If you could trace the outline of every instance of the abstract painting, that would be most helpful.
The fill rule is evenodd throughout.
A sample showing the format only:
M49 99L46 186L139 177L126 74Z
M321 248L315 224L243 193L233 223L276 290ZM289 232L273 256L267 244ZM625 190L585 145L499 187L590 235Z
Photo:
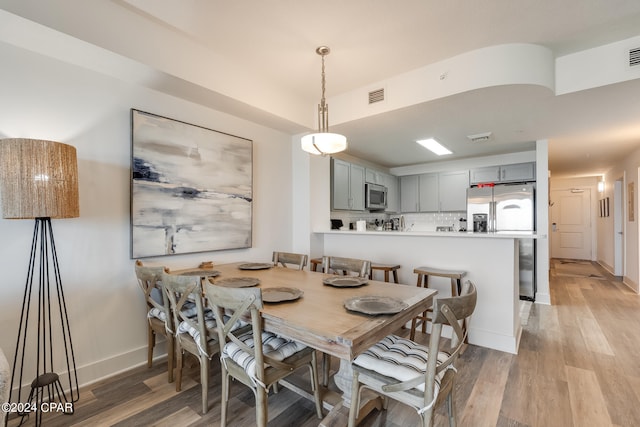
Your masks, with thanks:
M239 137L134 109L131 109L132 154L131 159L131 257L136 258L252 247L252 141Z

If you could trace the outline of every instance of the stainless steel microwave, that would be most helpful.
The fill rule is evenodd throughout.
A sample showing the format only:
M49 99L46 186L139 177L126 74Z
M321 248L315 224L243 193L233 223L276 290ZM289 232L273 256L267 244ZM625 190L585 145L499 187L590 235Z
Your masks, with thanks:
M387 188L381 185L370 183L365 183L365 208L369 210L385 210L387 206Z

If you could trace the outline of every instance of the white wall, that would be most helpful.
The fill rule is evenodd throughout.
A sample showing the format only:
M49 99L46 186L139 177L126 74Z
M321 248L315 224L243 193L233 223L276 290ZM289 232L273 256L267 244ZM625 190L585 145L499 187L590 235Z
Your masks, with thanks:
M614 184L616 180L624 178L623 189L624 205L623 225L624 247L624 282L636 292L640 293L640 279L638 266L640 262L639 253L640 239L638 221L640 221L638 209L640 161L640 148L624 158L612 169L605 174L605 190L602 196L610 198L610 206L612 210L615 205L614 200ZM598 250L598 260L609 268L614 265L613 232L614 234L613 211L611 211L610 216L603 221L598 221L598 235L612 236L599 243ZM634 192L633 197L634 221L629 220L629 183L633 183Z
M0 94L0 138L24 137L56 140L76 146L78 155L80 192L80 218L53 221L57 249L67 302L80 383L88 383L146 361L146 332L144 300L136 282L129 248L130 108L135 108L225 132L253 140L254 203L253 208L253 247L249 249L164 257L151 260L173 267L190 266L203 261L270 260L272 250L292 250L292 137L259 125L130 83L0 42ZM14 350L33 227L33 220L0 220L0 265L2 272L0 283L0 346L12 361Z

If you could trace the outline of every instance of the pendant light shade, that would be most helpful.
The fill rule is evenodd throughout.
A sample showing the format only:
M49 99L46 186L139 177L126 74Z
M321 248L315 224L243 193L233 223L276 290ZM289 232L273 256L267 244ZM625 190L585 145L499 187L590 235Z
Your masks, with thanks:
M347 146L347 142L346 137L340 134L324 132L325 133L316 133L307 135L302 138L301 143L303 150L312 154L318 155L333 154L345 150Z
M325 74L324 57L330 53L330 49L325 46L321 46L316 49L316 53L322 57L322 95L320 103L318 106L318 132L304 136L301 140L301 148L305 151L317 155L323 155L336 153L347 149L347 140L345 136L328 132L328 106L325 99Z

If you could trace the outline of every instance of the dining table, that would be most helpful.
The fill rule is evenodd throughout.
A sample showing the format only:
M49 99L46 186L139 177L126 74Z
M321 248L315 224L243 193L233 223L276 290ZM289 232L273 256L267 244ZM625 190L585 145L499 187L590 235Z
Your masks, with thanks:
M365 279L344 281L334 275L311 271L291 269L267 263L236 262L225 264L216 264L202 271L201 278L214 284L238 286L244 281L249 285L254 284L262 289L264 304L262 311L263 325L265 330L297 341L339 359L340 366L333 379L338 389L343 393L337 400L330 390L323 390L323 399L330 412L320 425L325 426L346 425L351 398L352 369L351 362L360 354L389 334L395 333L413 318L431 306L437 290ZM375 408L381 409L381 400L374 396L364 396L359 419ZM276 301L268 303L267 295L276 296Z

